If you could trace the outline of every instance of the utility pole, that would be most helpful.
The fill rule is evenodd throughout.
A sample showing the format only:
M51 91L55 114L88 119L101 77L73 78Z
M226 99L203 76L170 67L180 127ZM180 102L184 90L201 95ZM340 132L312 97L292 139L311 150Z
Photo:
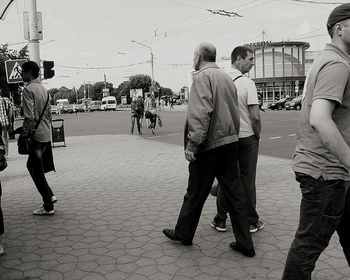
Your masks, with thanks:
M151 74L152 74L151 93L153 92L153 88L155 84L154 77L154 57L152 49L150 46L144 44L134 40L131 40L131 42L138 44L145 47L149 49L151 53L151 72L152 70ZM159 99L159 93L158 95L158 101Z
M28 4L29 26L29 34L28 47L30 60L36 62L40 68L40 60L39 39L39 30L37 13L37 9L36 0L27 0Z
M106 89L107 88L106 85L106 74L104 72L104 88Z

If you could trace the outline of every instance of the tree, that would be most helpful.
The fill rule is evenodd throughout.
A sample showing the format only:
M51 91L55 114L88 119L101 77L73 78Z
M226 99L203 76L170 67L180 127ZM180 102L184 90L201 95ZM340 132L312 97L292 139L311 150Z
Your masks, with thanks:
M103 90L105 87L105 83L103 82L97 82L91 86L91 91L90 95L92 100L101 100L103 96ZM106 87L109 91L109 93L110 95L113 91L114 90L113 85L112 83L108 83L107 81L106 86Z
M56 88L53 88L48 90L48 94L50 95L52 104L55 104L55 102L57 98L55 98L55 95L60 91Z
M171 96L173 95L173 91L169 88L164 87L160 87L159 92L160 97L165 96Z
M114 95L119 103L121 102L121 96L127 96L128 100L130 100L130 83L129 81L125 81L121 83L115 91L114 90L115 95Z

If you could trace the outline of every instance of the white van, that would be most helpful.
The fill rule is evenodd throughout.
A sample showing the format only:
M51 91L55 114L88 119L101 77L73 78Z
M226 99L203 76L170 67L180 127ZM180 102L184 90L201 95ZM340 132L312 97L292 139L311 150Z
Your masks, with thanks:
M116 110L117 108L117 104L116 97L112 96L108 96L103 98L102 97L102 101L101 110L107 111L108 110Z

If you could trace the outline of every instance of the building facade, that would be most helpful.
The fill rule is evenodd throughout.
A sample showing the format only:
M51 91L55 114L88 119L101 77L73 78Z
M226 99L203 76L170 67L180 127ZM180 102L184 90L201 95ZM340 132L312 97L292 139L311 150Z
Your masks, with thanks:
M260 42L252 43L245 45L253 48L255 64L249 74L256 84L258 92L265 102L273 101L285 97L295 97L301 94L304 84L306 76L306 50L309 48L310 44L306 42L293 41L271 42Z

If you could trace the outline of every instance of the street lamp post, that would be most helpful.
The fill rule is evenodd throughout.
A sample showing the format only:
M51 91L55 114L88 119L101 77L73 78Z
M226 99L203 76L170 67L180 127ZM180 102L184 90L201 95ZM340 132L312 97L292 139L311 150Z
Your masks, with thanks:
M153 92L154 82L154 64L153 62L154 58L152 48L149 46L134 40L131 40L131 42L138 44L145 47L149 49L151 53L151 67L152 81L151 92Z

